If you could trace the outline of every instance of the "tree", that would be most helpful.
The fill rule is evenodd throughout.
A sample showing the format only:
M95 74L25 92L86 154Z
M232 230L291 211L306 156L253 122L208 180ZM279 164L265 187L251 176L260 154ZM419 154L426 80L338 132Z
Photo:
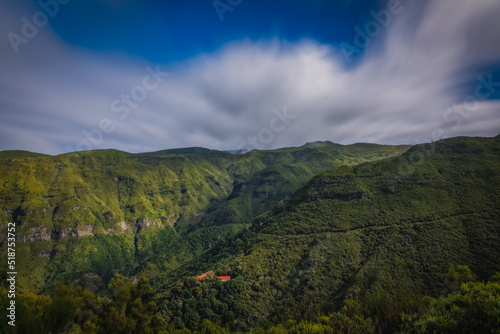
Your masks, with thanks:
M480 283L470 282L462 285L459 291L451 293L446 297L442 297L434 301L428 311L423 314L415 324L411 332L420 334L427 333L455 333L459 334L490 333L496 333L500 332L500 284L490 282L488 283Z
M464 283L475 281L476 277L474 273L470 269L467 265L450 265L449 272L448 270L447 278L451 286L452 290L457 290Z

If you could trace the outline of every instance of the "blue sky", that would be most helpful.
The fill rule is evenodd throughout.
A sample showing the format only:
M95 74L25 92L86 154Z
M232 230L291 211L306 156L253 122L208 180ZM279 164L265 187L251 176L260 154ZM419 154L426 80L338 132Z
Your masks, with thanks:
M0 7L0 150L19 149L55 154L78 150L114 148L130 152L150 151L176 147L201 146L216 149L264 149L298 145L317 140L328 140L340 143L373 142L384 144L411 144L460 135L493 136L500 133L500 21L500 3L496 0L412 0L371 1L289 0L264 1L238 0L195 1L73 0L6 0Z
M303 0L263 1L235 0L236 7L226 1L216 2L208 0L162 1L74 1L65 8L65 15L59 15L51 22L55 32L68 43L103 51L116 50L143 57L153 62L181 61L189 57L195 56L201 52L213 52L229 42L247 38L254 40L277 38L292 41L297 41L303 38L311 38L321 43L334 44L350 38L352 34L350 27L366 20L370 10L376 8L373 1L359 1L350 6L348 1L307 1Z

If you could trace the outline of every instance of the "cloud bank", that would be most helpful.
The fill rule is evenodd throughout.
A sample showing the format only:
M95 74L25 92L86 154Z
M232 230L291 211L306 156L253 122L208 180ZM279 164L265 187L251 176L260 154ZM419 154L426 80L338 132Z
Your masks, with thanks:
M325 45L309 39L291 42L278 39L233 41L217 52L200 55L176 64L151 64L142 59L120 54L100 53L64 44L47 26L14 53L9 39L1 38L0 49L3 59L0 65L0 149L23 149L52 154L83 149L114 148L130 152L150 151L176 147L199 146L223 150L239 148L271 148L300 145L314 140L328 140L339 143L370 142L385 144L410 144L459 135L495 136L500 130L500 101L488 98L500 90L500 77L491 75L488 69L500 66L500 23L496 14L500 13L500 2L493 0L451 0L411 2L402 0L391 20L376 33L361 25L358 30L374 36L354 62L349 65L342 46ZM21 30L21 17L36 13L37 8L21 9L10 6L0 14L0 34ZM354 29L353 40L344 42L356 47Z

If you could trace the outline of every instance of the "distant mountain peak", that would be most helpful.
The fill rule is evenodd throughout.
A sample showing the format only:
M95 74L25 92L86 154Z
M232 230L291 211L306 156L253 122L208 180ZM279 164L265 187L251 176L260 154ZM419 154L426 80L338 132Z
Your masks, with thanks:
M308 142L302 146L300 147L322 147L335 145L339 145L341 144L336 144L330 141L316 141L312 142Z

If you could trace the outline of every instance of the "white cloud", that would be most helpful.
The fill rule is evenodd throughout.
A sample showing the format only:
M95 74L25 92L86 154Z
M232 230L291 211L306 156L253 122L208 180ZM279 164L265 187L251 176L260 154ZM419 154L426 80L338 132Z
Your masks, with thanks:
M232 149L245 142L250 146L248 138L263 133L275 116L273 109L287 107L288 112L296 116L286 127L273 132L273 139L266 147L301 145L308 141L327 140L343 143L366 141L390 144L430 141L437 128L441 129L440 136L471 135L496 135L500 125L500 103L496 101L480 101L467 118L462 117L459 127L449 116L461 116L458 112L446 114L448 109L472 93L478 70L500 63L500 48L496 37L500 35L500 23L492 13L500 13L500 2L492 0L442 0L421 6L407 7L364 52L359 64L353 68L347 67L339 50L308 39L293 43L278 40L233 42L213 54L198 56L174 67L161 66L162 70L170 72L170 76L122 120L111 109L112 102L143 82L147 66L157 66L144 61L124 56L99 54L65 45L47 27L15 56L5 38L0 43L0 51L7 56L0 66L0 103L2 118L0 126L0 149L25 149L49 153L63 153L68 145L75 149L85 138L81 131L98 129L102 118L111 119L116 129L111 133L103 133L103 141L94 148L115 148L127 151L157 150L171 147L202 146L217 149ZM11 18L25 14L6 11L1 15L10 17L2 26L2 33L18 24ZM464 93L463 86L471 86L472 91Z

